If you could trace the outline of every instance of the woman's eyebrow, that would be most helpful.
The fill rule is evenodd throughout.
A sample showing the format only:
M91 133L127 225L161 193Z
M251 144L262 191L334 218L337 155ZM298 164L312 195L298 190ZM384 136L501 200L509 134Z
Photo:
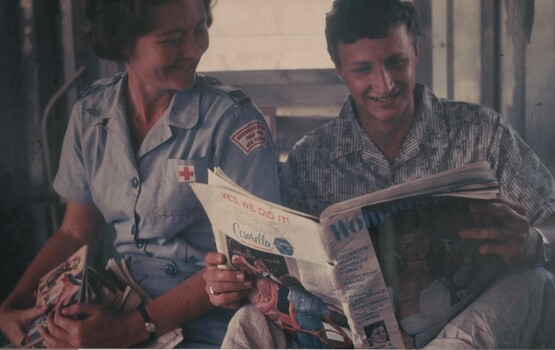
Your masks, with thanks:
M173 28L175 29L170 29L164 32L160 33L157 34L158 38L159 37L167 36L173 34L180 33L184 30L177 28Z
M185 30L181 28L172 28L157 34L156 35L160 37L169 35L182 32ZM198 22L194 27L195 28L205 25L207 22L207 18L204 18Z

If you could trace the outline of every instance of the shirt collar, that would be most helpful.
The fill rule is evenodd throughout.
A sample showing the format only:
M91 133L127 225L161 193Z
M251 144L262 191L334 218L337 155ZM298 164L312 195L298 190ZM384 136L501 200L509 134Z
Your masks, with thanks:
M169 107L166 113L169 125L175 126L180 128L189 129L193 128L197 124L199 120L200 99L201 85L203 84L201 76L197 76L194 85L189 89L175 92Z
M415 101L415 112L414 121L403 143L404 144L420 144L429 148L443 148L447 146L447 141L443 136L446 132L444 120L438 117L441 115L441 103L439 99L433 95L432 91L424 85L416 84L413 94ZM377 148L374 144L367 136L357 120L353 107L354 101L350 95L345 101L340 111L337 123L336 143L331 155L335 158L339 158L351 153L361 151L370 148L377 152Z
M340 111L337 121L337 131L335 137L335 144L332 148L331 155L334 159L342 157L355 152L361 151L366 141L371 142L362 129L357 120L353 107L354 102L351 96L348 96L344 102Z
M415 90L413 94L415 101L415 120L413 124L416 128L416 133L415 137L418 139L419 143L429 148L443 148L447 147L447 127L444 120L441 116L443 115L443 110L441 100L437 98L427 86L420 84L416 84Z
M101 121L106 126L112 131L120 134L124 134L128 135L126 115L125 96L125 88L127 81L127 73L125 71L115 75L110 84L104 91L100 101L95 102L106 106L106 108L93 108L97 111L101 111L102 115L100 115Z
M167 119L169 125L187 129L194 127L198 122L199 118L200 98L200 85L198 77L192 88L181 91L176 91L173 96L168 109L162 117ZM113 78L112 83L113 85L109 87L110 91L105 94L106 99L103 103L107 106L105 115L100 116L102 120L106 119L112 129L118 129L121 133L127 128L125 100L124 96L128 74L124 71Z

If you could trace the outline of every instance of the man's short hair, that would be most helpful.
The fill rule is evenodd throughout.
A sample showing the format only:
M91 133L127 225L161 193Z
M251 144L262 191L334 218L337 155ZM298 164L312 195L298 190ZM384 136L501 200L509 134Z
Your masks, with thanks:
M392 27L400 24L404 24L412 38L413 44L416 47L419 28L415 7L409 2L405 2L398 0L335 0L330 11L326 16L326 27L325 31L328 51L332 60L336 65L340 66L337 47L338 43L342 43L351 44L362 38L377 39L386 37L389 31Z

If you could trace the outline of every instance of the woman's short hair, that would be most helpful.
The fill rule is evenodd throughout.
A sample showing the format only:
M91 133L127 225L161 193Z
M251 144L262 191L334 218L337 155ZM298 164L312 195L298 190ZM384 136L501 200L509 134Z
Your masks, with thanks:
M338 66L340 66L337 48L338 43L342 43L351 44L362 38L377 39L386 37L391 28L399 24L404 24L412 38L413 44L416 48L419 26L415 7L409 2L405 2L398 0L335 0L330 11L326 16L326 27L325 31L328 51L333 62Z
M98 57L109 60L121 62L126 61L136 42L139 37L146 34L152 30L152 18L153 8L160 5L171 2L176 0L82 0L84 11L89 23L85 28L85 35L94 52ZM207 16L207 26L211 25L213 20L211 12L212 4L212 0L202 0Z

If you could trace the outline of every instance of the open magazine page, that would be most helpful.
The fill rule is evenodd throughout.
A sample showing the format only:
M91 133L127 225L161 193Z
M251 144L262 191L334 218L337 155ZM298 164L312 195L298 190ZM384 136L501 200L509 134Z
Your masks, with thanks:
M324 229L325 245L330 253L335 257L334 263L337 269L337 275L342 286L340 299L344 301L343 308L347 318L351 320L351 328L354 343L357 348L404 348L403 339L398 326L390 296L380 269L379 263L367 228L362 210L359 208L335 217L321 221Z
M253 199L259 203L263 203L271 208L275 208L288 213L294 215L307 218L317 222L318 218L309 214L289 208L264 200L253 195L238 185L223 172L220 168L216 167L213 172L211 171L208 172L208 184L228 189L238 193L242 195Z
M371 244L364 240L369 236L376 252L388 295L393 305L393 310L406 345L419 348L434 338L447 322L470 304L491 282L503 267L502 258L493 255L483 256L478 253L478 241L460 238L458 233L462 229L484 224L483 218L475 217L470 210L470 205L480 205L480 199L474 199L444 196L414 198L365 207L355 211L350 215L342 215L326 222L332 247L345 256L348 250L340 244L346 237L361 236L359 250L354 245L349 256L355 260L343 259L348 261L346 270L353 273L340 275L348 297L352 301L346 311L353 313L352 318L358 321L357 310L371 308L377 300L375 295L385 292L379 280L378 273L368 272L368 264L356 264L367 259L364 244ZM375 319L362 322L362 327L381 321L380 304ZM386 318L384 322L388 333L398 331ZM368 279L378 287L370 288L367 283Z
M498 183L495 177L493 170L487 161L472 163L466 165L412 181L395 185L385 189L338 203L330 206L321 213L320 217L331 217L342 212L347 212L364 206L412 197L430 195L441 195L446 194L453 196L488 199L494 198L498 192Z
M472 214L469 205L479 205L498 196L498 184L488 164L484 162L473 164L332 205L317 219L259 199L245 192L223 175L215 174L216 183L192 184L193 189L206 210L212 224L218 250L228 256L232 268L242 269L257 281L249 299L271 319L294 334L300 345L307 348L327 347L388 348L422 347L435 337L445 324L473 301L502 269L502 260L493 256L481 257L477 251L479 242L460 238L458 234L462 228L496 225ZM297 310L308 310L308 304L322 312L305 316Z
M348 348L353 346L348 321L344 313L335 274L333 261L326 253L320 237L320 226L318 222L282 209L281 207L224 187L195 183L191 186L205 208L212 224L218 250L226 255L230 264L226 267L244 270L256 283L248 296L251 302L269 318L295 338L302 347L311 348L327 347L336 348Z

